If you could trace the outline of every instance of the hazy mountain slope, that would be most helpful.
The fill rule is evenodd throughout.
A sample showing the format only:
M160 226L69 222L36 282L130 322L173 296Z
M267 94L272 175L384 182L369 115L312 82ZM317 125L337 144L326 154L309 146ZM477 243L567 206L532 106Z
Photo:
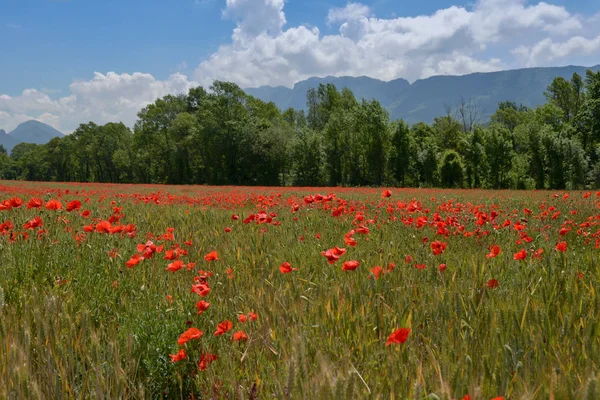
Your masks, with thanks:
M346 86L353 91L357 99L378 99L389 112L392 119L402 118L411 123L422 121L430 123L435 117L445 115L446 106L454 107L462 98L475 100L484 113L483 119L487 119L495 110L499 102L507 100L533 107L545 103L544 90L557 75L569 79L576 72L584 77L586 69L599 70L600 66L591 67L569 66L565 67L533 68L485 73L477 73L461 76L437 76L415 81L412 85L402 78L388 82L366 77L340 77L312 78L296 83L292 89L284 87L271 87L247 88L246 92L265 101L272 101L282 110L292 107L299 109L306 109L306 92L311 88L316 88L321 83L334 83L340 90Z
M23 142L41 144L45 144L55 137L60 137L64 136L61 132L46 124L35 120L31 120L22 123L8 134L18 143Z

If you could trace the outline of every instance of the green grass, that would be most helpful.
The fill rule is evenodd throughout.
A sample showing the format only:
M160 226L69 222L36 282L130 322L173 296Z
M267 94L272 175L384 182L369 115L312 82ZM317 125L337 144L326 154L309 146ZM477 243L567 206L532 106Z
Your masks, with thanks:
M596 226L576 227L598 213L595 196L583 200L581 193L571 193L570 199L554 198L550 192L514 192L393 190L392 198L380 199L380 190L330 189L357 210L335 217L319 203L291 213L291 204L318 189L215 188L96 185L80 186L88 192L76 194L77 185L6 184L0 187L0 201L19 195L26 203L30 196L68 200L91 198L82 206L93 213L88 220L75 213L20 208L0 212L0 223L10 219L20 233L25 222L40 214L49 233L10 242L8 234L0 237L0 398L299 398L456 399L468 394L473 398L597 399L599 390L600 322L598 249L594 249ZM190 253L181 259L198 264L193 271L168 272L162 252L130 269L124 265L150 232L157 236L174 227L175 242L154 240L168 248L177 242ZM95 218L108 219L112 213L111 200L123 207L121 223L137 225L137 238L88 232L84 243L78 245L72 236ZM492 204L498 205L498 222L526 220L526 231L534 240L517 246L518 232L510 228L494 229L491 224L476 226L475 205L488 214ZM436 211L444 221L451 216L464 228L460 235L438 236L436 226L406 226L401 218L425 216L431 222ZM201 298L189 290L200 269L212 271L209 309L197 316L195 304ZM202 330L204 337L186 344L188 359L171 364L169 355L178 352L177 337L192 325ZM357 247L344 246L344 236L351 228L358 209L371 220L369 235L355 234ZM276 214L280 225L241 223L249 214L257 212L259 202ZM569 250L564 254L554 250L560 227L569 219L576 225L565 237ZM412 329L406 343L385 346L388 335L399 326ZM347 253L333 266L320 253L335 246L346 247ZM397 209L398 202L407 203L415 197L429 213ZM391 261L397 267L377 280L370 277L369 268L380 264L385 270ZM448 243L445 253L435 257L424 237ZM197 371L201 352L219 356L205 371ZM540 204L554 207L562 213L557 219L540 218ZM161 205L134 201L139 195L160 192ZM235 328L222 336L213 336L218 322L232 320ZM342 262L357 259L361 265L354 271L342 272ZM238 323L237 315L256 311L259 320ZM238 329L249 334L247 343L229 340ZM406 254L428 267L422 271L404 262ZM278 266L286 260L299 270L283 275ZM503 252L496 258L486 258L491 244L499 245ZM529 250L526 261L514 261L512 255L522 248ZM219 261L204 262L205 253L218 251ZM542 260L532 259L530 249L544 248ZM492 277L500 282L496 289L485 287ZM395 221L389 219L387 204L393 204ZM479 229L480 233L466 238L462 233ZM448 266L442 274L436 268L441 262ZM116 260L106 253L118 248ZM240 214L240 221L230 220L233 213ZM526 207L534 211L529 217L522 210ZM454 207L442 205L452 198ZM58 214L70 223L57 221ZM182 243L192 239L190 248Z

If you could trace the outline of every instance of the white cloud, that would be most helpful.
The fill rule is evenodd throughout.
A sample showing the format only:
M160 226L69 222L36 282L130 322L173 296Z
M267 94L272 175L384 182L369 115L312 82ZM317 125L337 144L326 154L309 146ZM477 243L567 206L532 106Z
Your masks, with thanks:
M386 80L402 77L412 80L440 74L459 74L585 60L591 65L600 63L600 12L588 17L571 12L567 8L536 0L476 0L472 7L451 6L426 15L410 17L377 18L369 7L361 3L349 2L344 7L331 9L322 19L338 32L326 35L317 27L305 25L287 26L283 0L226 0L222 16L236 22L229 44L225 44L196 67L192 80L178 72L163 81L145 73L95 73L92 79L72 82L67 94L57 98L42 89L27 89L17 96L0 95L0 127L9 130L27 119L36 118L66 132L72 131L79 123L121 121L132 127L140 109L157 98L169 94L181 93L198 84L209 87L215 79L232 81L244 87L267 85L291 86L298 81L312 76L341 75L357 76L364 75Z
M163 81L155 79L152 75L142 73L126 74L119 74L112 72L105 74L96 72L90 81L75 81L70 86L70 95L53 100L45 93L32 89L25 89L20 96L13 97L6 95L0 95L0 126L8 131L13 130L16 125L29 119L36 119L49 124L65 132L71 132L81 123L93 121L99 124L122 121L129 126L133 126L138 111L146 105L152 102L157 98L170 94L186 93L195 83L188 80L186 76L178 73L171 75L168 79Z
M568 59L571 54L585 55L592 55L600 53L600 36L590 39L580 36L576 36L561 42L556 42L549 38L540 41L532 46L520 46L513 51L514 54L521 58L523 62L526 66L533 66L544 65L549 62L559 60L563 61Z
M338 26L338 34L323 36L318 28L301 25L283 29L285 19L282 0L227 0L223 16L233 18L237 24L229 44L224 45L196 68L194 78L205 85L216 79L233 81L243 86L278 85L291 86L297 81L316 75L366 75L386 80L401 77L413 80L436 74L452 74L489 71L529 65L518 51L510 53L512 48L529 46L546 39L572 41L583 33L590 24L581 16L570 12L564 7L542 2L533 4L525 0L479 0L470 8L451 6L428 15L382 19L371 16L371 9L362 3L348 2L345 7L330 9L326 19L328 24ZM571 43L569 55L588 51L594 46Z
M348 3L345 7L341 8L333 8L328 11L327 21L329 24L342 21L343 22L353 20L357 20L366 17L370 14L370 8L364 4L358 3Z

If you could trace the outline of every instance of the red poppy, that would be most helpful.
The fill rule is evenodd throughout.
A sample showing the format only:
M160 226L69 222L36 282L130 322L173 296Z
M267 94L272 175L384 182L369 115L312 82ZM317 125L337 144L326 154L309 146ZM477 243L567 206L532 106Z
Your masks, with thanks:
M438 270L441 272L444 272L445 271L447 267L446 264L441 264L438 266Z
M200 360L198 365L200 370L203 371L207 369L210 364L214 361L218 360L218 358L215 354L206 353L201 355Z
M386 346L388 346L395 343L399 343L401 344L405 342L407 340L411 330L408 328L399 328L391 333L388 337L386 344Z
M51 199L45 204L45 208L49 210L61 210L62 208L62 203L59 201L55 199Z
M490 279L486 284L487 287L491 289L494 289L498 287L499 286L499 282L495 279Z
M166 269L168 271L172 272L176 272L182 268L184 267L184 265L183 261L179 260L177 260L171 263L170 263Z
M140 254L135 254L126 262L126 266L129 268L132 268L144 259L144 258L139 255Z
M204 259L207 261L214 261L219 260L218 255L216 251L213 251L205 255Z
M248 319L246 315L242 314L241 314L239 315L238 316L238 321L241 323L245 323L247 320Z
M406 264L411 264L414 260L412 256L411 255L407 255L404 260Z
M27 229L33 230L35 228L43 226L43 222L41 218L42 217L37 216L35 217L23 225L24 228Z
M80 209L82 204L81 203L79 200L73 200L67 204L66 211L70 212L74 210L78 210Z
M343 271L352 271L357 269L357 267L361 264L357 261L355 260L351 260L343 263L342 268Z
M43 205L43 200L39 198L32 198L28 201L27 205L27 209L36 208L41 208Z
M225 334L225 333L233 328L233 324L231 321L227 320L218 324L217 329L214 333L215 336L219 336Z
M256 321L258 319L258 315L256 313L252 312L251 311L248 315L248 317L249 317L251 321Z
M489 253L485 256L488 258L494 258L498 256L501 252L501 250L500 246L496 245L491 245L490 248L490 253Z
M537 259L541 259L543 254L544 250L545 249L541 248L533 252L533 257Z
M207 283L199 283L192 285L191 293L192 292L193 292L203 297L207 296L209 294L211 290Z
M513 255L513 259L518 261L526 259L527 253L525 249L521 249L521 250Z
M386 189L386 190L383 191L381 195L382 198L388 198L392 196L392 192L391 191Z
M198 328L194 327L190 328L186 331L178 338L177 343L181 346L191 340L198 339L203 335L203 332L198 329Z
M22 206L23 202L24 201L20 198L18 197L14 197L9 200L9 201L12 207L15 208L19 208Z
M234 333L232 341L247 341L248 339L248 338L247 334L243 331L239 331Z
M379 280L380 277L383 272L383 268L380 266L376 266L372 268L371 267L370 271L373 275L375 279L375 280Z
M563 241L560 241L555 247L556 250L562 252L566 252L567 250L567 242Z
M209 308L210 305L211 304L203 300L201 300L196 303L196 307L198 311L197 314L199 315L201 314Z
M290 273L297 270L297 268L292 268L291 264L289 262L285 262L280 265L279 269L282 274L285 274Z
M178 362L182 360L187 358L187 356L186 352L184 348L180 348L177 354L169 354L169 355L171 358L171 362Z
M432 251L435 256L442 254L445 250L447 246L447 243L442 242L438 241L435 241L430 244Z
M415 268L421 270L426 269L426 264L415 264Z
M225 234L226 233L230 233L231 232L231 228L227 227L224 229Z

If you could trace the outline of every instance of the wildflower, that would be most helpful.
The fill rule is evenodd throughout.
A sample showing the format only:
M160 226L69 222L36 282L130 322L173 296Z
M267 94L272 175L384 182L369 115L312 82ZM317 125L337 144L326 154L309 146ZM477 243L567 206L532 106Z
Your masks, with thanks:
M399 328L391 333L388 337L386 344L386 346L388 346L395 343L399 343L401 344L405 342L406 342L410 333L410 329L408 328Z
M291 273L293 271L297 270L297 268L292 268L291 264L289 262L285 262L281 264L279 268L280 272L283 274Z
M225 334L225 333L233 328L233 324L231 321L227 320L218 324L217 329L214 333L215 336L219 336Z
M218 255L216 251L213 251L205 255L204 259L207 261L214 261L219 260Z
M361 264L357 261L355 260L351 260L343 263L342 268L343 271L349 271L356 270L356 268Z
M209 308L210 305L211 304L203 300L201 300L196 303L196 307L198 311L197 314L199 315L201 314Z
M172 363L181 361L182 360L187 358L187 356L186 352L184 348L180 348L182 349L179 349L178 353L174 354L169 354Z
M178 345L182 346L186 343L191 340L199 339L203 334L204 333L197 328L193 327L191 328L190 328L181 335L177 341Z

